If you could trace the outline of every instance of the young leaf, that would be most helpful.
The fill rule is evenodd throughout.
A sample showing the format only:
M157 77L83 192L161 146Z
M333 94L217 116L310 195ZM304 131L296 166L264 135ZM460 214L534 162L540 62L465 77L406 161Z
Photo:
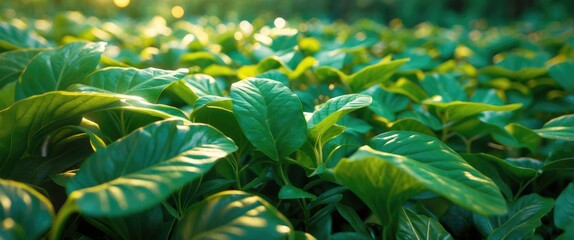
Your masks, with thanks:
M350 88L352 92L356 93L366 89L376 84L382 83L390 79L390 78L400 67L400 66L409 61L409 59L400 59L388 62L384 61L373 65L368 66L353 74L349 76L346 76L343 80Z
M536 132L541 136L545 138L570 141L574 141L574 113L569 115L564 115L560 117L555 118L549 121L540 129L534 130Z
M549 198L544 198L536 194L530 194L522 197L510 204L508 214L504 216L494 217L485 217L475 214L473 219L478 230L489 239L529 239L534 235L536 228L541 225L541 218L549 212L550 212L554 205L554 200Z
M146 210L160 203L169 195L184 185L199 177L213 166L217 160L236 150L234 143L218 131L207 125L199 124L193 124L185 126L178 125L178 121L162 121L144 127L109 145L105 149L98 151L83 163L76 175L66 184L66 190L70 195L68 201L75 202L81 213L90 216L124 216Z
M234 83L231 87L231 91L230 95L233 103L233 110L244 133L247 138L256 148L272 159L279 160L291 154L301 147L306 142L307 130L306 123L303 114L301 103L296 95L292 93L290 89L281 83L268 79L250 78Z
M115 93L138 96L143 98L150 102L155 103L164 89L173 82L181 79L186 75L188 71L187 69L169 70L164 70L153 68L140 69L130 68L126 68L110 67L94 72L87 77L82 83L89 86Z
M343 116L357 109L371 105L372 99L370 96L361 94L348 94L342 96L336 97L329 100L319 109L314 112L308 121L309 136L314 139L319 140L324 133L331 127L337 123Z
M286 184L288 185L283 185L280 190L278 195L279 199L293 199L308 198L312 200L312 201L317 199L317 196L297 187L294 186L290 184Z
M445 103L441 102L425 101L424 104L436 108L442 115L443 121L448 122L452 122L457 121L470 116L478 114L482 112L489 111L512 111L521 108L522 104L512 104L500 106L491 105L482 103L466 102L457 101Z
M426 216L417 214L409 209L405 208L401 208L401 213L399 217L399 229L397 235L397 239L432 239L439 240L453 239L452 237L443 227L437 220Z
M557 227L564 230L569 226L567 225L574 223L574 183L571 182L560 194L556 200L554 212L554 222Z
M408 103L409 105L409 100L407 97L389 92L384 90L379 86L374 86L362 92L367 95L372 96L373 99L372 104L369 105L369 109L371 110L379 116L383 117L391 121L395 121L396 117L395 113L399 112L407 108Z
M0 219L2 219L2 226L0 226L0 237L6 237L6 239L41 239L44 234L50 229L54 216L54 210L50 201L44 196L32 188L22 183L9 180L0 179Z
M28 151L36 151L40 146L46 134L59 128L65 125L79 124L82 116L90 112L107 109L118 108L122 106L121 100L130 97L96 93L79 93L63 92L57 91L27 98L16 103L0 112L0 143L0 176L5 178L9 176L20 158Z
M288 219L284 216L272 205L263 199L255 195L239 191L224 191L211 196L200 202L195 204L186 211L183 218L179 221L175 235L175 239L272 239L291 239L294 231L292 226Z
M104 42L102 43L74 42L55 49L42 52L34 57L23 72L21 78L16 87L16 98L21 99L46 92L58 90L63 90L75 83L81 83L86 76L95 70L105 46Z

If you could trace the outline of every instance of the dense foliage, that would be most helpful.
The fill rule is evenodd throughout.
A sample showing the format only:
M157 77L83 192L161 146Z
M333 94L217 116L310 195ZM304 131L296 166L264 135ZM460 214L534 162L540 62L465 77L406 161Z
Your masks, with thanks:
M74 12L60 14L52 21L14 19L0 24L0 196L1 239L63 238L130 239L466 239L478 238L499 239L557 238L570 240L574 235L574 31L572 23L529 22L494 28L481 21L446 29L424 23L407 29L397 20L386 26L364 20L352 25L312 21L290 24L278 18L274 27L258 22L221 23L217 18L202 18L195 22L178 21L168 25L160 16L143 23L126 20L103 21Z

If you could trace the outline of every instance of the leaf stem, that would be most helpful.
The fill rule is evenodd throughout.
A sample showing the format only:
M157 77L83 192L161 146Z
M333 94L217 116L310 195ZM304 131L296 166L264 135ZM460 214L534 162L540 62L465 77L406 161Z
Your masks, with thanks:
M70 215L74 213L78 212L79 208L76 203L75 200L74 193L72 193L68 198L59 211L54 222L52 230L50 231L49 238L51 240L55 240L62 239L61 236L63 230L66 225L66 222Z

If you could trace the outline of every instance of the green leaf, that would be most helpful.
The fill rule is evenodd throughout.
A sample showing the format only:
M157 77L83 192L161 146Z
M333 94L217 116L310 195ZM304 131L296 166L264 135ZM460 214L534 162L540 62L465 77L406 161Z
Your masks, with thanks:
M239 191L224 191L211 196L200 202L195 204L185 212L184 217L179 221L175 235L175 239L259 239L263 238L268 239L291 239L294 231L288 219L284 216L272 205L263 199L255 195Z
M2 223L0 227L1 237L6 236L6 239L41 239L44 234L50 229L54 216L54 210L50 201L44 196L32 188L22 183L9 180L0 179L0 219L2 219Z
M414 119L407 118L403 118L403 119L398 120L389 124L388 123L389 129L390 131L394 130L409 131L422 133L428 135L432 137L436 137L436 134L430 129L418 120Z
M409 209L403 207L399 219L399 228L397 236L397 239L434 239L438 240L449 239L453 239L452 237L437 220L423 215L417 214Z
M553 119L544 124L543 128L535 130L534 131L544 138L562 140L570 141L574 141L574 113L569 115L565 115Z
M529 58L517 55L510 55L495 65L488 66L481 69L480 72L481 73L489 75L493 77L504 77L516 80L523 81L542 76L542 75L546 74L548 70L542 66L538 59L529 59Z
M345 115L357 109L371 105L372 99L370 96L361 94L347 94L342 96L336 97L329 100L311 115L307 124L309 131L309 136L314 139L319 140L324 133L338 122Z
M409 80L405 78L401 78L393 84L388 85L384 85L383 88L387 91L398 94L401 94L408 97L413 101L419 103L428 98L428 96L424 90L416 84Z
M89 75L82 83L86 85L104 90L110 92L122 94L139 96L150 102L155 103L165 88L172 83L183 78L187 74L188 70L187 69L169 70L164 70L153 68L140 69L130 68L125 68L111 67L96 71Z
M439 111L442 116L442 119L446 122L454 122L470 116L471 116L487 111L512 111L521 108L522 104L513 104L498 106L487 104L482 103L466 102L457 101L445 103L441 102L425 101L424 104L435 108Z
M16 88L16 99L22 99L31 96L57 90L63 90L75 83L81 83L86 76L95 70L105 46L103 43L74 42L55 49L42 52L34 57L23 72Z
M389 80L392 75L400 68L400 66L409 61L409 59L398 59L400 60L388 61L383 61L377 64L372 65L368 66L353 74L349 76L346 76L343 80L350 88L352 92L356 93L366 89L376 84L384 83L384 82Z
M84 217L88 222L114 239L137 239L141 240L150 239L167 239L173 224L173 219L165 214L161 204L148 210L127 216L121 217L102 217L96 218Z
M554 222L557 227L561 229L566 230L568 225L574 223L574 183L571 182L560 194L556 200L554 212Z
M475 169L464 160L460 155L438 139L420 133L404 131L391 131L375 136L370 140L368 145L374 149L383 153L388 153L394 155L399 155L412 161L412 165L423 165L425 168L418 171L405 163L397 166L410 174L417 179L428 188L457 204L462 206L474 212L487 215L496 215L503 214L506 210L506 204L494 182ZM451 186L443 186L450 182Z
M510 204L508 214L504 216L494 217L485 217L475 214L473 218L476 226L481 233L489 239L529 239L534 235L536 228L541 225L541 218L545 215L550 212L554 205L554 200L549 198L544 198L536 194L530 194L522 197Z
M16 82L11 82L4 86L5 87L0 88L0 110L8 107L15 103L15 92Z
M75 177L67 183L66 190L70 195L68 201L75 202L81 213L90 216L124 216L146 210L160 203L176 190L207 172L214 165L216 161L237 149L233 142L218 131L207 125L200 124L178 125L178 121L162 121L144 127L96 152L82 164Z
M348 222L349 222L355 231L362 234L368 235L368 231L365 224L357 213L354 209L348 206L341 203L337 203L336 208L340 215Z
M256 148L272 159L279 160L289 155L297 150L306 142L307 130L305 119L303 115L301 103L297 96L291 92L289 88L279 82L268 79L250 78L232 84L230 93L233 103L233 110L244 133L247 138Z
M0 111L0 147L0 176L5 177L9 176L21 157L27 152L38 152L42 142L47 134L58 129L60 127L67 125L80 124L81 116L91 112L108 109L118 108L122 106L121 99L127 99L127 96L118 96L106 94L94 93L79 93L61 92L57 91L27 98L18 102L6 109Z
M15 26L4 22L0 24L0 49L8 49L10 50L22 48L42 48L48 46L46 40L36 35L34 35L27 31L19 29Z
M312 200L312 201L317 199L317 196L297 187L289 184L285 185L283 185L280 190L278 195L279 199L295 199L308 198Z
M466 101L467 97L465 92L461 85L455 79L449 75L441 74L432 74L426 76L421 83L421 87L423 88L427 95L434 99L438 98L440 102L445 102Z
M507 125L500 131L504 131L509 134L510 138L506 137L498 131L493 132L493 137L498 141L503 144L514 147L525 147L534 153L540 144L542 139L536 132L520 124L516 123L511 123Z
M408 103L409 105L409 100L407 97L389 92L384 90L379 86L374 86L362 92L362 93L370 96L373 98L372 102L369 106L370 111L371 110L379 116L383 117L391 121L395 121L396 119L395 113L399 112L407 108Z
M34 57L43 50L39 49L25 49L23 50L18 50L0 53L0 62L2 63L0 66L0 88L4 87L6 84L17 81L19 76L33 58Z
M571 77L574 76L574 60L569 60L571 61L567 61L553 65L548 69L549 75L565 90L571 94L574 94L574 78Z

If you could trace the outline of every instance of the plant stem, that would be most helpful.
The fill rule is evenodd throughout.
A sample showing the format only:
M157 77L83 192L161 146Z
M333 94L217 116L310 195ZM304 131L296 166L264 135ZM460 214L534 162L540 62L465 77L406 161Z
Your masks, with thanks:
M61 236L63 230L66 225L66 222L70 215L71 215L79 210L78 206L77 206L73 196L75 196L73 192L68 199L66 201L59 211L54 222L53 227L50 232L49 237L50 240L55 240L62 239Z

